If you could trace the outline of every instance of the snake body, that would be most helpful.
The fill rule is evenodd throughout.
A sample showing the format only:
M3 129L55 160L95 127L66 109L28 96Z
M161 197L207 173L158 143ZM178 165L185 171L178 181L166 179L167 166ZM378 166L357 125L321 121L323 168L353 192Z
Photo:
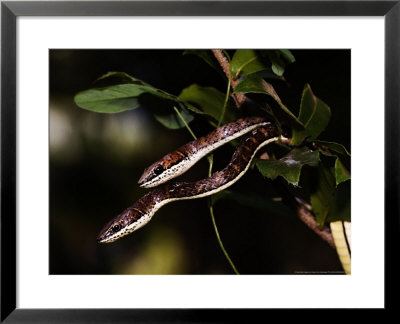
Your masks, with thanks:
M230 186L240 179L247 171L252 160L260 148L279 139L275 126L260 117L249 117L240 119L216 129L207 135L183 146L154 163L146 169L138 183L146 188L163 183L187 170L200 159L218 147L238 137L250 132L241 142L234 153L230 162L223 170L215 172L208 178L193 182L180 182L165 184L152 190L118 215L104 226L97 238L99 242L105 243L112 242L146 225L151 219L158 209L168 203L179 200L202 198L216 193Z
M172 152L166 155L145 169L138 182L141 187L148 188L159 186L161 184L184 173L202 158L219 147L251 131L257 127L267 124L266 120L261 117L250 117L246 118L242 118L218 128L211 132L207 135L184 145Z

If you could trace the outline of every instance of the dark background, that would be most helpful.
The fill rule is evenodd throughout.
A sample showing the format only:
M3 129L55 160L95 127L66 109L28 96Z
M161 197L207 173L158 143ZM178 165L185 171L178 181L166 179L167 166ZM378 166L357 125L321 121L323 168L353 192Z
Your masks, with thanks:
M226 82L218 73L196 56L182 54L182 50L50 50L50 274L231 274L232 270L219 247L208 210L206 198L171 203L159 210L147 226L111 244L97 244L96 236L104 224L148 191L138 187L137 182L144 168L170 151L191 140L190 134L184 129L171 131L160 125L146 109L141 108L116 114L99 114L81 109L74 104L73 98L76 93L94 86L93 82L100 76L110 71L123 71L169 93L177 95L186 87L194 83L204 86L214 86L225 93ZM217 223L223 243L240 273L247 274L283 274L342 271L336 252L293 215L284 217L259 211L230 200L221 200L214 208ZM332 113L330 125L320 138L342 143L350 150L350 50L292 50L297 62L288 66L284 75L287 82L272 81L282 101L297 114L302 90L306 82L310 84L314 94L330 106ZM254 192L271 198L276 194L270 181L263 179L254 168L231 188L237 192ZM215 170L223 168L232 155L232 147L225 146L215 154ZM205 159L186 174L185 179L200 179L207 175L208 164ZM202 120L196 119L190 124L197 136L206 134L209 129Z

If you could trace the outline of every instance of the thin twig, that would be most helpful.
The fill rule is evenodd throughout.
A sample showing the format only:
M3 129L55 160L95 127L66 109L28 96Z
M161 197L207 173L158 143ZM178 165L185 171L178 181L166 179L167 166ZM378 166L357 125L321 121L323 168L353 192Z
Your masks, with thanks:
M175 106L173 107L178 116L184 124L187 129L194 139L197 140L197 138L193 131L192 131L190 127L185 120L177 108Z
M217 126L217 128L220 127L225 116L226 109L229 97L230 92L231 80L232 79L228 78L228 82L226 94L223 106L221 112L221 113Z
M303 204L299 202L298 203L296 212L300 220L304 223L319 236L325 241L333 248L335 248L335 244L331 232L328 227L325 227L321 229L311 211Z
M214 231L215 231L218 242L223 253L231 266L233 270L236 274L240 274L239 273L230 257L225 248L220 237L220 235L217 227L211 200L209 200L209 209L213 225ZM190 127L186 122L181 114L175 106L173 107L178 116L184 124L186 128L195 140L198 138L196 136ZM212 154L208 156L209 167L208 176L210 177L212 172L213 160L213 156ZM227 100L225 100L223 109L222 110L221 118L220 119L222 120L223 115L226 108ZM229 93L229 86L228 88L228 92L226 93Z
M217 240L223 253L231 266L234 272L238 275L240 274L234 264L224 246L220 237L220 235L217 226L214 214L212 201L210 197L209 199L209 210ZM221 113L217 127L218 128L221 124L225 114L229 96L230 92L230 88L231 80L228 76L228 84L226 92L226 95L223 106L221 110ZM212 154L208 156L209 166L208 175L210 178L212 174L213 160L213 154Z
M215 220L213 209L212 205L210 203L209 209L213 224L213 225L220 247L229 263L236 274L239 275L239 273L231 259L224 246L220 237L219 233Z
M213 49L212 51L214 55L228 79L229 80L231 80L231 86L234 91L236 87L239 82L239 80L233 79L231 78L230 71L230 66L229 62L227 58L224 54L222 50L217 49ZM232 94L232 96L237 106L239 109L246 100L246 98L245 94L241 93L235 93L237 94Z

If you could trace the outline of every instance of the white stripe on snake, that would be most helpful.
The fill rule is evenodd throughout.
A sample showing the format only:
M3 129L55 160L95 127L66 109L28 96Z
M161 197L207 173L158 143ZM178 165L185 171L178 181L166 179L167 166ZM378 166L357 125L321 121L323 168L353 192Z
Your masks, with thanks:
M143 187L150 187L157 186L185 172L203 157L222 145L247 133L252 132L243 139L235 151L229 164L222 170L214 173L208 178L193 182L178 182L164 185L153 190L145 195L105 225L98 236L98 241L104 243L112 242L146 225L151 219L157 210L166 204L178 200L195 199L209 196L223 190L237 182L247 171L252 160L260 148L281 138L278 134L276 127L261 117L242 118L218 128L207 135L189 143L168 154L147 168L139 180L139 184Z
M334 240L337 253L343 268L346 274L351 275L351 223L346 221L336 221L330 223L331 232Z

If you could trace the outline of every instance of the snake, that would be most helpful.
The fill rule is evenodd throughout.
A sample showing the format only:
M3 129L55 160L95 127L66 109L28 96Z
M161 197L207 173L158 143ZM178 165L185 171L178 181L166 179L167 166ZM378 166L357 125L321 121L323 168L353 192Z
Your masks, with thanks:
M137 230L147 224L161 207L168 203L179 200L194 199L210 196L223 190L237 182L247 171L254 157L261 148L268 144L285 138L278 134L277 128L263 117L246 117L227 124L214 130L207 135L186 144L166 155L145 169L138 182L139 186L146 188L156 188L146 194L107 223L100 232L96 240L101 243L110 243ZM221 146L246 134L248 135L241 140L229 163L223 170L215 172L207 178L193 182L180 182L164 184L170 180L184 173L200 160ZM346 274L351 274L351 247L350 236L351 222L336 221L329 224L338 255Z
M344 270L347 275L351 275L351 222L347 221L335 221L330 223L330 227L333 238L335 243L335 247L340 261Z
M254 117L245 117L217 128L208 134L184 145L163 157L145 169L138 182L141 187L148 188L157 187L146 194L107 223L102 229L96 240L101 243L110 243L137 230L147 224L158 210L166 204L174 201L203 198L219 192L236 183L247 171L253 159L259 150L269 143L278 141L284 137L279 134L276 126L262 117L252 116ZM165 183L182 174L188 170L201 159L219 147L241 136L243 136L229 163L224 169L214 172L210 177L193 182L183 182Z

